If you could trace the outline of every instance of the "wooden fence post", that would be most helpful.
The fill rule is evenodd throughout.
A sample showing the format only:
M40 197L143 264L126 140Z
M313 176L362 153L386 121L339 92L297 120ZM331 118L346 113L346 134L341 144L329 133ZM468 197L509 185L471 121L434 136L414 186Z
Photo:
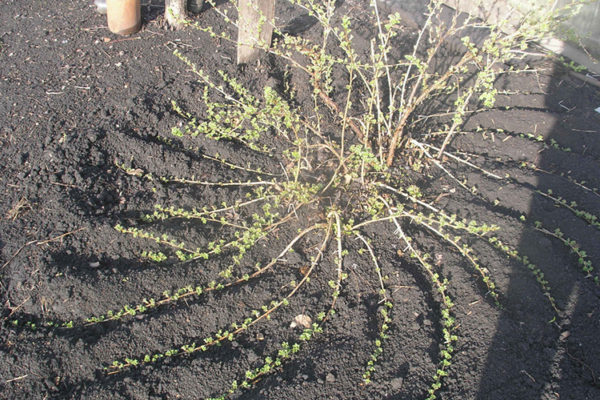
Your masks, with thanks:
M271 22L274 18L275 0L238 0L239 11L238 26L237 63L242 64L249 63L257 59L260 51L255 45L261 42L270 44L272 36L273 28Z

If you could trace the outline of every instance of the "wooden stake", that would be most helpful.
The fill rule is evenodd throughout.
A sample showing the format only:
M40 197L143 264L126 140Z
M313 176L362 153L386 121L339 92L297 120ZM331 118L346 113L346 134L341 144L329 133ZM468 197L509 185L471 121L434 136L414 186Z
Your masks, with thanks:
M179 29L183 27L183 22L188 16L186 7L187 3L187 0L165 0L165 19L170 26L175 29Z
M238 31L237 64L244 64L252 62L258 58L260 49L257 46L258 43L265 43L270 44L274 25L270 24L274 17L275 0L238 0L239 12Z

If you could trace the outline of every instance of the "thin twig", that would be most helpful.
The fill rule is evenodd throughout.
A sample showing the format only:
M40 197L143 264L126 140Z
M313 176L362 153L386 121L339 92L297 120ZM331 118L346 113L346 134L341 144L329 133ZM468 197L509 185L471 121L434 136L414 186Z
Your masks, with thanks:
M87 228L79 228L79 229L65 233L50 239L43 241L37 241L36 245L41 245L45 244L59 240L61 240L65 237L79 232L84 230Z
M6 384L17 381L24 379L29 376L26 374L24 375L10 379L5 381L5 385Z
M1 270L3 270L22 250L26 247L33 244L37 243L37 240L32 241L28 242L22 246L4 263L0 269Z
M60 240L67 236L71 235L86 229L87 228L80 228L73 231L67 232L58 236L42 241L36 240L30 241L21 246L0 268L2 271L7 265L11 263L14 259L24 248L34 244L37 245L41 245L49 243L55 241Z

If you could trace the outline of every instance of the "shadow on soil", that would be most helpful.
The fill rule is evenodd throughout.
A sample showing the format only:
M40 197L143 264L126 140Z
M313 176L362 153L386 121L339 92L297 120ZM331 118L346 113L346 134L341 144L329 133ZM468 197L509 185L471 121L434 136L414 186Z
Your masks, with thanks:
M549 83L545 88L545 104L529 107L530 111L537 110L544 120L554 122L545 126L527 126L526 121L501 122L495 126L510 127L513 132L532 132L543 135L546 143L557 143L562 149L549 145L540 152L536 161L538 169L536 183L531 195L528 209L522 211L528 218L520 240L519 253L529 257L544 273L560 311L556 316L548 303L531 298L543 296L542 291L532 285L532 274L520 265L512 264L509 287L506 293L507 306L496 323L496 332L488 351L484 373L479 385L478 399L499 399L517 398L542 399L600 399L599 377L600 359L599 315L596 306L600 292L591 279L587 279L577 262L577 257L559 240L534 229L533 221L539 221L551 232L558 228L587 252L592 261L600 256L600 235L597 229L576 217L568 210L536 192L547 193L550 189L554 195L577 203L577 207L598 216L598 194L581 187L600 188L599 161L600 132L598 128L598 117L591 106L600 104L597 90L571 77L568 70L555 66ZM507 353L522 355L519 357L507 357ZM511 118L510 111L505 117Z

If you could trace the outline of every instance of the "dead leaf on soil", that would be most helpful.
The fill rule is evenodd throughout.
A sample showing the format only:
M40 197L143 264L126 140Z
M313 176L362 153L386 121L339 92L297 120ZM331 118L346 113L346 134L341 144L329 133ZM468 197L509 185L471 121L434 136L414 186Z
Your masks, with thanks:
M308 265L304 265L299 268L299 272L304 276L306 276L310 270L310 266Z
M294 328L298 326L300 326L304 328L310 328L312 325L312 320L309 316L302 314L300 314L295 317L293 322L290 324L290 328Z

